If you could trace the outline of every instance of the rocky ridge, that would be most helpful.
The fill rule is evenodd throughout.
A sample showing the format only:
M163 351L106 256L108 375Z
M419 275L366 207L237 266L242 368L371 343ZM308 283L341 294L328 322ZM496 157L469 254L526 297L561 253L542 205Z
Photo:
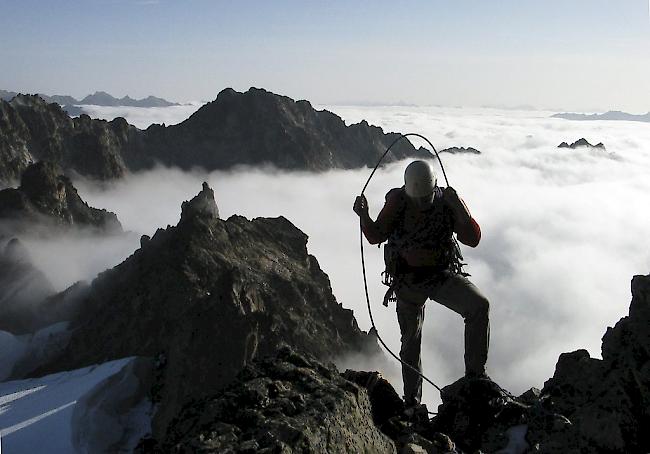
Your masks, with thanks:
M143 131L131 126L122 117L110 121L92 120L86 114L72 119L56 104L48 104L37 96L18 95L9 102L0 101L0 182L8 183L16 180L31 161L49 160L60 165L67 172L72 171L85 176L98 179L120 178L125 172L147 169L159 164L187 169L201 167L207 170L226 169L239 165L271 165L283 169L321 171L336 168L354 168L373 165L398 134L388 133L364 121L347 126L341 118L329 111L316 111L308 101L297 101L252 87L245 94L226 88L211 102L202 107L184 122L174 126L153 125ZM402 141L394 147L388 160L431 157L430 153L422 148L416 150L408 141Z
M91 120L89 116L83 115L73 119L57 104L48 104L37 96L27 95L18 95L10 102L0 101L0 182L9 185L20 179L20 175L31 163L44 160L54 163L67 173L72 172L92 178L99 179L119 178L125 174L127 167L124 159L136 145L139 135L137 128L128 125L124 119L118 118L110 122L99 120Z
M425 410L414 413L405 412L403 403L390 384L375 372L347 371L341 375L332 367L289 349L280 350L276 357L250 363L228 387L214 395L187 403L172 422L166 438L160 444L154 440L143 441L141 447L161 452L252 453L333 452L420 453L504 452L569 453L601 452L606 453L647 453L650 446L647 430L649 420L650 376L650 280L649 276L635 276L632 282L632 301L629 315L608 330L603 339L603 360L591 359L585 351L563 354L558 361L556 372L541 391L533 388L517 398L487 378L462 379L442 389L442 404L431 420ZM379 431L373 430L369 420Z
M28 166L22 174L19 188L8 188L0 191L0 220L3 224L0 231L5 236L11 236L28 229L56 227L63 228L73 227L88 228L107 233L122 233L122 227L115 214L104 209L93 208L81 199L72 183L54 163L42 161Z
M343 308L332 295L329 279L306 249L307 236L283 218L248 220L240 216L220 220L212 189L204 184L202 191L192 200L183 204L181 218L177 226L160 229L151 238L143 237L142 246L120 265L99 275L92 283L70 325L71 337L68 345L60 356L30 374L37 375L76 368L129 356L144 356L156 358L159 369L155 394L158 404L153 435L163 437L171 419L188 400L210 395L229 383L243 367L255 358L271 355L284 345L291 345L318 358L329 359L350 352L379 353L374 338L360 331L351 311Z

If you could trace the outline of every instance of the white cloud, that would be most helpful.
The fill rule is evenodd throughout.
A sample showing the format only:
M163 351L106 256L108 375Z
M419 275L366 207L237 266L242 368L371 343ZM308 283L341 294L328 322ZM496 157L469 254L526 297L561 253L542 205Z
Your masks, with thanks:
M110 121L117 117L121 117L126 118L127 122L141 129L145 129L154 123L159 124L163 123L168 126L182 122L201 107L204 103L198 102L191 103L177 106L147 108L123 106L104 106L86 105L80 106L83 112L87 114L92 118L103 119Z
M364 118L389 130L424 133L440 148L456 145L477 147L483 155L442 155L451 184L460 192L483 228L483 240L477 249L464 248L472 279L491 301L492 340L488 367L491 377L516 394L532 386L539 386L552 375L559 353L585 347L595 356L599 356L601 335L628 311L630 277L650 272L650 248L646 241L650 217L647 202L650 191L650 133L646 125L622 122L572 122L547 118L546 113L466 109L332 107L350 123ZM115 211L126 229L151 235L157 228L178 222L181 202L197 194L204 179L213 186L222 217L237 213L250 217L284 215L310 236L308 247L331 278L334 294L347 307L352 308L363 330L370 328L361 281L357 218L350 208L370 171L333 171L319 174L240 169L232 172L188 173L170 169L157 169L102 186L78 180L79 193L92 205ZM424 332L424 372L439 385L448 384L463 374L463 323L458 315L434 303L428 304ZM396 352L399 348L399 331L393 307L386 309L380 303L385 288L378 281L384 265L380 249L366 246L368 274L375 318L381 334ZM70 282L117 263L127 252L112 253L87 243L80 246L85 252L68 257L75 268L70 273ZM372 214L378 213L387 189L400 185L404 162L380 169L367 192ZM593 143L603 141L611 154L587 150L557 150L560 141L572 141L584 136ZM425 384L425 401L438 402L437 392ZM395 366L376 365L395 379ZM43 268L55 267L54 261L41 257ZM95 261L96 267L85 267L85 261Z

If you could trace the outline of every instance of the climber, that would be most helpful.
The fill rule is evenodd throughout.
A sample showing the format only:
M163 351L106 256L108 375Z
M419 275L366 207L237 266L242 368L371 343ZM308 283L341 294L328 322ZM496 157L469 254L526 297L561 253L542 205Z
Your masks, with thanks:
M485 378L489 339L489 302L462 271L460 252L453 238L454 231L459 241L471 247L477 247L481 237L480 227L454 189L450 187L440 188L431 166L425 161L418 160L410 163L405 170L403 187L391 189L386 195L385 204L374 222L369 215L367 199L362 195L356 198L353 209L360 217L363 234L372 245L388 241L384 250L389 289L385 302L392 299L389 295L393 292L397 302L396 309L401 335L400 359L421 372L421 336L427 298L432 299L461 315L465 321L465 373L467 378ZM405 403L409 406L419 405L422 393L422 377L404 364L402 370Z

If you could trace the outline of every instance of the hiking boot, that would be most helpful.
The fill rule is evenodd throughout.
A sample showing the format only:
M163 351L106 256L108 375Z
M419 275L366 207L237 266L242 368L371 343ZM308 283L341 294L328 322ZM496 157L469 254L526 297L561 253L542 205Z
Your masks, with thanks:
M429 421L429 413L427 408L425 404L416 403L411 405L407 405L404 411L404 414L409 421L416 423L424 423Z

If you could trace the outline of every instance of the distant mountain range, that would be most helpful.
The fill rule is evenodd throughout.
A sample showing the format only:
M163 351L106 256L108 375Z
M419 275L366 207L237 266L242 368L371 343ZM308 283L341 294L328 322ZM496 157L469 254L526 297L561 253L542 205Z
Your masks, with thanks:
M106 92L100 91L96 91L93 95L88 95L81 100L78 100L71 96L63 95L53 95L37 94L48 103L56 103L62 106L89 105L110 106L147 107L161 107L176 106L181 104L168 101L162 98L151 96L141 99L133 99L127 95L122 98L116 98ZM9 101L15 97L18 93L4 90L0 90L0 99ZM78 115L80 113L74 112Z
M560 113L552 115L552 118L559 118L578 121L593 121L597 120L618 121L629 121L650 122L650 112L643 115L632 114L620 111L609 111L602 114L591 114L569 113Z
M380 128L364 122L348 125L338 116L326 110L316 111L308 101L298 101L260 89L252 88L243 94L228 88L180 124L169 126L155 124L143 131L129 124L121 116L111 121L95 120L84 114L72 119L58 104L46 102L37 95L18 95L9 102L0 101L0 183L15 182L31 162L51 160L66 172L72 171L90 178L101 179L119 178L127 172L148 169L158 164L185 169L200 167L207 170L226 169L239 165L260 166L269 164L281 169L323 171L334 168L346 169L373 166L391 143L398 137L398 133L386 133ZM416 149L409 141L402 141L393 148L388 161L410 158L431 158L430 152L423 148Z

